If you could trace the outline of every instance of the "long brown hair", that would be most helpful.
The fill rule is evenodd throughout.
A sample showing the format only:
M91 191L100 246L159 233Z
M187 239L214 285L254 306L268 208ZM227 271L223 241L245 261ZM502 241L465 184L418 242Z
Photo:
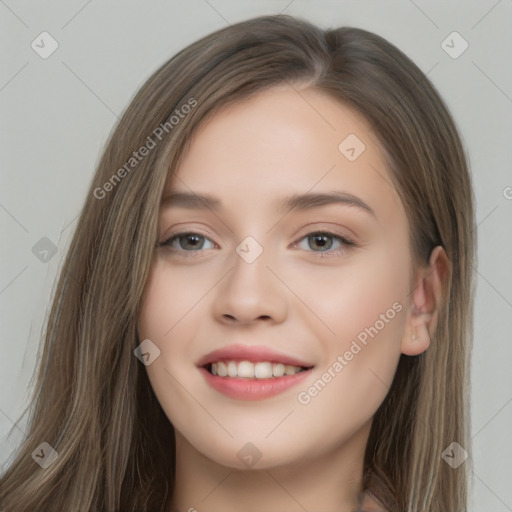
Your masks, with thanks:
M27 436L0 480L1 511L55 510L128 511L163 510L172 498L174 481L174 430L155 397L143 365L133 354L139 342L136 326L140 303L158 235L158 212L164 185L181 160L196 129L223 107L285 81L293 87L309 85L354 108L370 122L386 154L390 175L407 211L414 262L426 263L433 247L443 245L451 265L438 327L428 351L417 357L402 356L390 391L374 418L365 456L365 483L399 512L466 511L468 462L454 469L442 459L442 452L454 441L469 451L468 366L472 334L474 235L474 197L462 144L450 114L432 84L413 62L388 41L370 32L350 27L325 30L293 17L282 15L254 18L217 31L188 46L158 69L137 93L114 130L99 162L59 279L44 335L44 348L33 396ZM45 470L31 455L45 441L59 454Z

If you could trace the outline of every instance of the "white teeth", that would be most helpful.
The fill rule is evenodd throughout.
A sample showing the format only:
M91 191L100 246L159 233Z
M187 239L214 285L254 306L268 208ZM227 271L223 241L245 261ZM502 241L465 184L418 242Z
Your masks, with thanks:
M259 362L254 365L255 371L255 377L261 379L266 379L271 378L273 377L272 364L267 362Z
M285 367L282 363L278 363L273 365L273 376L276 377L280 377L284 375L285 371Z
M295 369L296 367L288 365L285 365L285 375L294 375L296 373Z
M217 365L217 375L224 377L227 375L227 368L224 362L218 362Z
M230 377L236 377L237 375L237 366L235 362L234 361L230 361L227 366L227 375Z
M238 363L238 369L237 373L238 377L251 378L255 377L255 365L252 363L248 361L242 361Z
M275 377L281 377L285 375L294 375L304 370L300 367L289 365L285 365L281 363L261 362L254 363L249 361L219 361L211 364L211 374L223 377L234 377L262 379L269 379Z

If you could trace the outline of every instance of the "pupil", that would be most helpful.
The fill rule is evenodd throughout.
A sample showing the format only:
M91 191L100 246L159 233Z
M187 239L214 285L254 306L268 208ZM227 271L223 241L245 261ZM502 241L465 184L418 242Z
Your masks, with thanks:
M195 239L196 241L196 242L202 238L204 237L192 234L188 234L190 235L184 235L185 240L188 241L184 244L187 245L187 242L191 240L191 239ZM193 243L191 249L196 249L198 245L197 243L194 245ZM186 247L183 247L183 244L181 244L183 249L184 248Z
M321 240L319 245L320 247L325 249L325 248L329 249L332 244L332 240L331 243L326 243L325 240L326 238L330 238L329 236L325 235L315 235L310 238L313 238L315 240L315 244L319 239L322 240L323 238L323 243Z

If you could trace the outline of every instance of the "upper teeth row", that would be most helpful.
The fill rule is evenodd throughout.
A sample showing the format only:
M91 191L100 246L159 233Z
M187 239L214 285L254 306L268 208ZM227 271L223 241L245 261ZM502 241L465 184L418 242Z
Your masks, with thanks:
M262 362L253 363L249 361L228 361L224 362L220 361L211 365L211 374L223 377L238 377L251 378L266 379L274 377L280 377L284 375L293 375L303 370L299 367L280 363Z

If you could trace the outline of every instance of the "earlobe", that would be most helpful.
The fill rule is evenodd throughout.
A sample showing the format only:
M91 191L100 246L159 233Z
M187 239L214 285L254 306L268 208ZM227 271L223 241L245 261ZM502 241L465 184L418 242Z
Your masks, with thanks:
M412 356L421 354L429 347L431 340L431 336L429 330L429 326L432 321L433 315L425 313L421 314L411 312L409 321L407 323L401 345L401 351L403 354Z
M418 355L426 351L437 328L439 313L443 300L443 289L449 274L449 262L445 251L440 245L432 250L429 260L429 266L418 269L413 285L413 289L411 293L411 305L401 345L402 353L408 355Z

